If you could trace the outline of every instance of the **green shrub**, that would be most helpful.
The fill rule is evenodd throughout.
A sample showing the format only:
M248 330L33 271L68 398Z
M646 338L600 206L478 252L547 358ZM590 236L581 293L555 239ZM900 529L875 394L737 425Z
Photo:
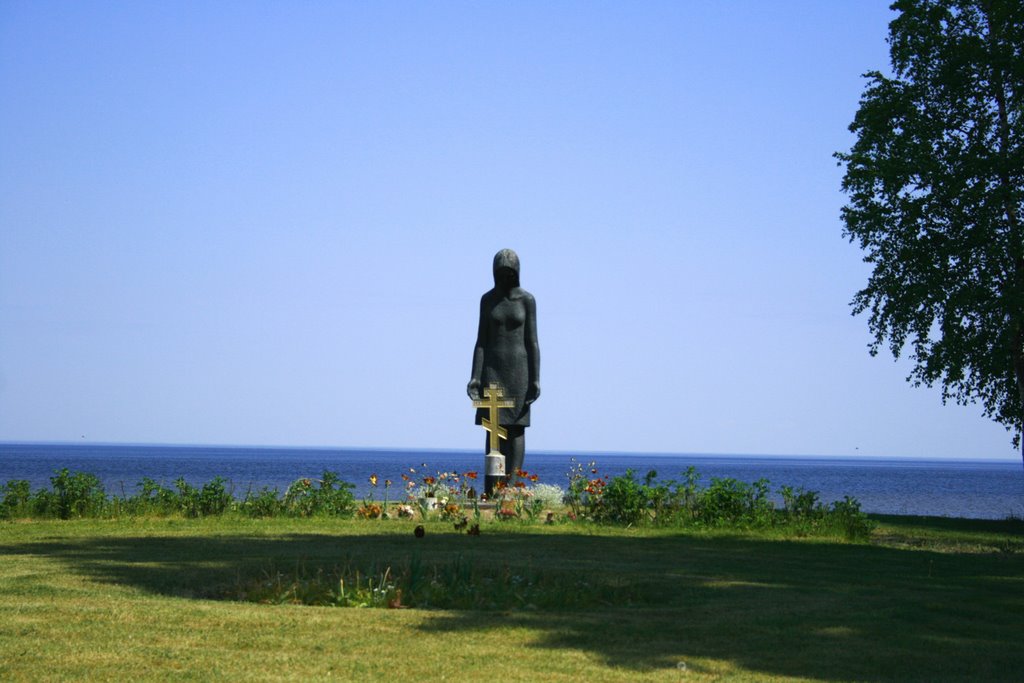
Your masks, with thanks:
M199 507L201 516L218 515L222 514L228 510L233 502L233 496L225 488L225 479L218 476L204 484L200 492L199 499Z
M613 477L604 488L602 505L596 510L595 519L599 521L627 525L639 523L647 518L647 510L650 505L649 487L641 484L636 480L632 469L627 469L626 474ZM657 475L653 471L648 476L648 482L652 479L651 474Z
M222 514L228 510L234 499L225 488L225 479L218 476L203 485L201 489L191 486L181 477L174 483L178 489L179 508L182 513L189 517L199 517Z
M278 515L285 510L284 502L280 498L277 489L265 486L256 492L248 491L239 508L244 514L254 518L271 517Z
M26 480L11 480L0 488L3 497L0 501L0 518L7 519L20 516L25 516L31 514L29 505L31 497L30 483Z
M697 500L697 517L706 523L716 525L742 522L753 523L771 522L772 503L768 498L768 480L763 478L751 483L742 482L732 478L712 478L710 486L701 493Z
M784 510L790 517L802 519L820 518L826 511L818 498L818 492L800 488L795 490L789 486L783 486L778 489L784 504Z
M196 517L200 516L199 509L199 490L188 483L183 477L179 477L175 482L177 489L177 496L178 508L181 513L188 517Z
M298 480L290 485L284 496L283 507L288 514L303 517L316 515L329 516L351 516L355 510L356 504L352 491L354 484L341 480L335 472L325 471L315 487L313 480L307 478Z
M181 511L181 501L179 495L175 491L160 484L148 477L144 477L141 482L137 485L141 490L139 494L126 500L123 509L130 514L143 515L147 514L164 515L174 514Z
M88 516L93 517L100 516L104 513L107 503L107 498L100 480L93 474L76 472L72 473L66 468L56 471L54 476L50 478L52 489L48 491L42 489L33 496L29 506L35 514L63 519Z
M620 524L638 524L657 518L659 513L665 514L671 494L668 485L654 483L658 473L651 469L640 483L630 468L625 474L613 477L604 488L601 504L595 511L594 518L598 521Z
M848 540L865 540L870 537L871 532L875 524L861 511L860 504L857 500L846 495L843 500L834 502L829 511L829 516L844 534Z

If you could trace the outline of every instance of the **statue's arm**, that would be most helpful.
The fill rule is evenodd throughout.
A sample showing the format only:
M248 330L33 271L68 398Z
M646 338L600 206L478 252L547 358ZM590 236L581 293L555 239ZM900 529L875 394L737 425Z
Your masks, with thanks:
M471 374L471 378L467 386L467 393L471 399L478 400L482 398L481 391L481 381L484 357L484 347L486 340L487 329L485 323L485 315L486 293L481 299L476 343L474 348Z
M526 311L525 336L529 377L529 386L526 399L527 403L531 403L539 398L541 392L540 385L540 353L536 327L536 307L535 300L532 295L527 295L525 302Z

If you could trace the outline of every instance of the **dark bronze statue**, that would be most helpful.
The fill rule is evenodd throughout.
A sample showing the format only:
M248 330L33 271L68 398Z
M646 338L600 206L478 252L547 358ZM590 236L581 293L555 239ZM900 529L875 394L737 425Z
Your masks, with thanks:
M473 357L472 374L467 389L470 399L482 400L482 390L494 382L501 386L504 399L509 399L514 406L500 409L498 423L507 430L507 438L500 441L500 449L505 458L505 471L509 476L522 469L525 449L525 428L530 425L530 405L540 397L540 355L536 329L536 307L534 297L520 286L518 256L511 249L503 249L496 254L493 263L494 287L481 297L478 333ZM479 408L476 415L476 425L488 417L486 409ZM485 453L489 451L489 439L485 446Z

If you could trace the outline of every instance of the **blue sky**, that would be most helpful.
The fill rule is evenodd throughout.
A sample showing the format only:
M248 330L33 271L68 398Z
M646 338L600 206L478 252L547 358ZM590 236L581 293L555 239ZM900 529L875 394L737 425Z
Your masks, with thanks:
M1007 433L974 407L942 406L939 389L915 389L905 382L908 364L869 356L866 320L850 316L848 302L869 273L857 248L841 238L839 177L832 152L848 148L864 70L887 67L888 0L827 2L6 2L0 3L0 384L0 440L476 448L484 441L466 394L480 293L491 287L490 262L497 249L511 246L522 258L522 284L537 297L543 392L527 435L527 449L555 450L1016 458Z

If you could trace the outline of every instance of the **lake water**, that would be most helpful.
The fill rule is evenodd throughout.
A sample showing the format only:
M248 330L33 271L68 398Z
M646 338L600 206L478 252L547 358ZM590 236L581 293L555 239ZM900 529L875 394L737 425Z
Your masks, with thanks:
M866 512L1001 519L1011 515L1024 518L1024 470L1020 462L773 456L729 456L696 454L530 453L526 456L526 468L542 482L566 487L572 457L586 465L595 460L600 475L614 476L632 468L641 477L653 468L661 479L677 479L692 464L706 483L713 477L730 477L748 482L768 478L773 494L783 485L817 491L826 503L852 495ZM419 472L483 470L483 453L462 451L307 448L119 445L35 444L0 443L0 483L21 479L30 481L34 490L48 485L54 470L63 468L97 475L109 494L134 495L143 476L170 486L180 477L197 486L219 475L229 481L235 495L241 498L247 490L269 486L284 491L296 478L315 477L328 470L357 485L357 496L365 493L371 473L398 482L392 497L400 495L400 475L413 467Z

